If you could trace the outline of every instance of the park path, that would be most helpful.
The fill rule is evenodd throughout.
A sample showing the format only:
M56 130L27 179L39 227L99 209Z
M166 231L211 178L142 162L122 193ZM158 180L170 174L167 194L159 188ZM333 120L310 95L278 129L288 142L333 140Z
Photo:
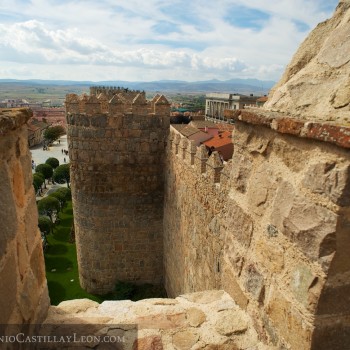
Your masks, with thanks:
M70 162L69 161L69 156L62 153L62 149L68 151L68 148L67 135L63 135L65 136L61 136L59 140L55 141L52 146L50 146L48 150L43 150L43 147L39 145L31 148L30 151L32 155L32 159L36 165L38 165L44 163L48 158L53 157L58 159L60 163L60 165L65 163L64 162L64 158L66 159L66 163Z
M48 158L53 157L58 159L61 165L69 162L69 156L63 153L62 154L62 149L68 151L67 135L65 135L60 137L60 139L54 142L52 146L50 146L47 150L43 150L43 147L39 145L31 148L30 150L32 158L36 166L44 163ZM54 188L61 187L66 187L66 184L58 184L54 185L50 184L47 184L43 194L41 195L37 195L36 198L38 201L51 192L49 190ZM33 172L35 171L33 168Z

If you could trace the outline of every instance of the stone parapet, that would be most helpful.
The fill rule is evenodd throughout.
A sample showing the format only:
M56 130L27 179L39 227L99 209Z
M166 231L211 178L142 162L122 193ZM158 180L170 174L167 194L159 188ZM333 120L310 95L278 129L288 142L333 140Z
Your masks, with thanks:
M79 333L79 325L83 324L87 329L95 330L96 335L101 334L118 335L123 336L126 341L123 348L137 350L151 350L190 349L194 350L205 349L232 350L237 349L278 350L274 347L265 345L258 339L258 335L254 328L254 322L232 299L229 295L222 290L207 290L209 291L181 295L174 299L147 299L135 302L129 300L115 301L106 301L100 304L87 299L66 301L50 308L49 315L45 323L57 325L53 330L57 332L61 324L71 323L71 333ZM132 325L137 325L137 338L135 339ZM97 343L93 344L98 348L101 344Z
M116 116L125 113L129 113L137 115L170 115L170 105L166 98L162 95L158 97L155 101L147 101L145 98L145 93L120 93L116 94L109 98L106 94L101 94L97 95L93 94L89 96L85 95L79 96L75 94L68 94L66 97L65 107L66 105L66 113L73 114L77 113L89 115L103 114L107 114Z
M32 179L31 157L28 147L26 122L32 115L32 111L25 109L14 109L10 110L0 110L0 216L1 228L0 251L0 324L4 325L9 324L33 324L42 322L46 316L49 305L49 300L46 279L41 236L38 227L38 216Z
M266 111L254 108L234 111L232 110L225 110L225 117L231 119L255 125L263 125L283 134L288 134L298 136L303 138L307 138L334 144L343 148L350 148L350 125L341 125L336 123L305 120L291 117L282 113L276 112Z

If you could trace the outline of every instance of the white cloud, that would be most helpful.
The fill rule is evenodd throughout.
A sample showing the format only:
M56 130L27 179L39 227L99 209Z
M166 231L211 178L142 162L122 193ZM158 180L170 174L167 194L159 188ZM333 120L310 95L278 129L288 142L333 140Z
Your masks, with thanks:
M182 0L172 1L150 0L146 2L139 0L118 1L112 0L91 1L74 0L60 1L34 0L27 2L16 0L2 0L0 4L0 36L0 62L2 69L2 77L14 78L22 76L24 70L29 69L28 75L37 74L37 78L60 76L64 79L80 79L85 72L85 80L116 79L120 79L121 74L125 80L160 79L204 80L213 78L226 79L237 77L248 77L277 80L298 46L307 34L306 27L314 27L316 23L330 16L332 11L329 7L325 10L324 3L320 0L282 0L277 3L265 0L225 0L204 3L199 0L188 2ZM237 22L224 20L233 6L243 6L257 16L264 11L264 20L258 21L260 28L250 28ZM337 0L328 1L336 6Z

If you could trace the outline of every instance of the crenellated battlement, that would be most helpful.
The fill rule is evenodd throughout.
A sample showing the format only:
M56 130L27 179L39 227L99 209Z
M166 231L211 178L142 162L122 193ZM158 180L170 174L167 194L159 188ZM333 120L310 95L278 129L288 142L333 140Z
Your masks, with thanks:
M84 114L88 115L107 114L116 116L125 114L146 115L169 115L170 111L170 104L164 95L157 94L151 101L147 100L144 92L126 91L122 91L119 89L114 90L102 89L95 89L88 95L84 94L80 96L76 94L67 94L65 103L67 114ZM113 95L112 92L116 92Z
M114 95L118 94L122 94L127 97L127 99L131 101L140 93L141 93L145 95L144 91L137 90L133 90L128 88L119 87L99 86L93 86L91 87L90 88L90 96L94 95L96 96L100 96L98 95L102 94L106 95L110 100Z
M193 168L193 170L197 175L201 175L208 178L213 184L219 184L226 181L229 175L228 173L231 167L231 162L223 162L220 158L219 152L215 151L209 156L205 145L196 146L193 140L190 140L179 133L172 126L168 139L168 148L171 153L177 157L178 161L181 161L183 164Z

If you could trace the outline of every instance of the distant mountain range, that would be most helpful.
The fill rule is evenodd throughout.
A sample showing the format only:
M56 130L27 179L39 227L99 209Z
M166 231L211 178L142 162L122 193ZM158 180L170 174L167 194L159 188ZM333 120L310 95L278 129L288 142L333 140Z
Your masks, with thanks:
M90 81L47 80L40 80L36 79L28 80L4 79L0 79L0 85L8 84L15 85L31 85L36 86L40 85L53 86L76 86L84 87L93 86L117 86L137 90L143 90L147 92L182 93L180 92L193 93L200 93L219 92L263 95L268 93L270 89L277 83L273 81L266 81L255 79L232 79L224 81L216 80L200 81L192 82L173 80L163 80L147 82L112 81L100 81L96 82Z

